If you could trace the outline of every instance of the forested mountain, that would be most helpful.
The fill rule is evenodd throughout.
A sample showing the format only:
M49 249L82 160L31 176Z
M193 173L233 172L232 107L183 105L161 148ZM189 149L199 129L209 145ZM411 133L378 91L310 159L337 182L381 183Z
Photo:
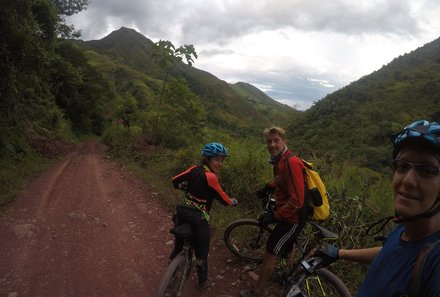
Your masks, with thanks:
M387 65L376 71L327 96L315 104L307 111L295 118L289 130L290 135L295 141L291 144L297 149L303 149L312 153L321 152L340 160L349 160L356 164L374 169L378 169L382 164L390 159L390 148L389 135L401 129L407 124L419 119L440 121L440 38L412 52L396 58Z
M288 123L300 112L294 109L271 98L262 91L254 86L248 83L242 82L237 83L230 85L236 92L240 94L244 97L260 112L268 118L275 122L277 122L281 125L285 125L285 123Z
M266 96L265 100L260 102L256 108L253 101L249 99L249 93L244 93L233 88L227 83L209 73L183 63L177 63L169 73L170 77L182 79L186 82L191 92L196 96L195 100L207 112L206 125L216 129L228 129L235 134L258 133L262 128L275 123L281 123L296 111L288 106L279 104L274 100ZM146 37L132 29L122 27L100 40L80 42L81 46L88 50L88 56L90 60L116 87L121 92L127 93L136 98L138 102L146 102L146 105L154 105L157 100L157 94L160 89L158 82L163 80L165 76L164 71L152 58L154 43ZM135 78L144 76L144 81ZM121 90L120 85L126 86ZM120 75L121 70L125 75ZM133 86L136 80L137 85ZM114 67L109 67L110 63Z
M290 147L312 153L324 153L336 159L349 160L362 166L373 168L388 158L388 134L401 128L407 123L422 118L439 121L440 109L440 40L436 40L408 54L397 58L381 69L325 97L305 112L299 112L270 98L256 88L246 83L231 85L209 73L175 59L167 69L154 57L156 46L151 40L132 29L122 28L113 32L101 40L81 41L69 39L75 33L61 22L68 11L57 1L27 1L25 6L9 0L0 10L1 18L1 67L0 156L16 155L28 151L27 143L35 139L72 139L77 135L94 133L101 134L118 118L151 143L168 147L180 147L191 144L193 140L208 139L216 130L240 139L251 135L260 135L262 128L275 124L289 127ZM81 4L75 11L80 11L87 5L87 1L73 1ZM17 25L18 20L23 20L23 25Z
M2 74L0 78L0 159L12 157L20 159L28 154L30 150L29 143L39 139L56 139L71 140L75 133L102 133L106 114L103 107L112 99L107 83L91 64L85 58L81 51L62 39L74 37L77 33L63 22L64 16L73 14L84 9L88 1L80 0L66 2L44 0L32 1L5 1L0 7L0 69Z

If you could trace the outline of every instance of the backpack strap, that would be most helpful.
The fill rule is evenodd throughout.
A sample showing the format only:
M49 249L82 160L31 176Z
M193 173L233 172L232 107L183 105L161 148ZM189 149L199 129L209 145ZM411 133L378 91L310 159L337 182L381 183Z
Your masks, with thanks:
M433 242L429 243L422 247L417 257L414 267L412 271L411 280L411 285L407 295L403 295L406 296L411 297L415 297L419 296L419 293L422 286L421 281L421 272L423 271L425 264L427 258L431 251L440 243L440 239Z
M295 154L291 152L287 155L287 156L285 160L285 164L288 170L291 181L295 188L295 192L297 192L296 187L292 174L289 161L291 157L295 156ZM280 189L288 196L288 191L284 191L280 185Z
M304 198L303 207L300 208L300 213L299 211L300 217L300 222L304 222L307 220L310 209L309 208L309 200L307 188L307 182L305 169L303 170L304 184ZM294 153L290 152L287 156L285 160L286 166L288 170L292 183L295 187L295 191L297 192L296 185L293 178L289 162L289 159L295 155ZM288 196L288 192L287 194L281 186L280 187L280 188L284 193L287 197Z

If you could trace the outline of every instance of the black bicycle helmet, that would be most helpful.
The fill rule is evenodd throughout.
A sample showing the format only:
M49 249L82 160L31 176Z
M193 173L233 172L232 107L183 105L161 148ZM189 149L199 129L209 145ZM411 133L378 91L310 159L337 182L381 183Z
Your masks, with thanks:
M435 152L440 153L440 125L436 122L430 122L426 120L421 120L413 123L407 126L401 131L390 136L394 147L393 152L393 158L395 158L400 150L404 147L411 144L417 146L426 147L434 150Z
M423 147L433 151L440 156L440 125L436 122L430 122L426 120L419 120L407 126L401 131L392 135L391 139L394 147L393 152L393 159L397 157L398 153L405 147L410 146ZM400 223L405 222L412 222L424 218L428 218L440 212L440 196L428 210L420 214L410 217L402 217L397 212L394 216L398 219L394 222Z
M222 144L213 142L214 143L209 143L205 145L202 151L202 156L206 157L221 156L229 156L227 148L224 146Z

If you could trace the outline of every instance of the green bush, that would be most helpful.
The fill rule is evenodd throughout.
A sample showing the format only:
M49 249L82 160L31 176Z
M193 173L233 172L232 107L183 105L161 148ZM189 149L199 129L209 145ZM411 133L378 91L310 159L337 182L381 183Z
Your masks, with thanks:
M24 187L28 181L29 177L43 170L49 163L44 159L33 153L29 152L25 154L21 154L11 155L6 158L0 158L0 207L5 205L13 200L20 192Z
M256 218L260 210L255 194L256 190L272 180L272 166L267 162L268 153L264 144L250 137L246 139L234 139L224 133L209 129L203 129L201 138L197 142L182 146L178 149L170 149L165 147L151 146L144 148L148 153L135 150L140 148L126 144L135 137L142 138L140 134L129 135L120 127L113 127L105 133L105 139L118 154L132 160L132 167L149 182L171 210L174 205L182 201L183 193L172 188L171 178L190 166L199 164L201 158L200 153L205 143L212 142L221 142L229 149L230 155L225 161L223 169L219 175L220 182L227 195L239 199L239 206L235 208L227 208L215 202L211 212L211 224L214 236L222 236L225 227L231 222L240 218ZM337 164L330 158L311 158L307 159L313 162L315 167L320 173L330 194L331 215L327 221L323 222L323 226L340 235L338 243L341 247L352 248L373 246L379 244L370 236L366 236L365 231L368 225L380 218L390 215L392 211L392 190L390 186L390 174L379 173L370 169L353 166L349 162ZM344 280L352 292L356 292L366 272L367 267L349 262L339 261L333 265L331 269ZM310 154L317 156L321 154Z

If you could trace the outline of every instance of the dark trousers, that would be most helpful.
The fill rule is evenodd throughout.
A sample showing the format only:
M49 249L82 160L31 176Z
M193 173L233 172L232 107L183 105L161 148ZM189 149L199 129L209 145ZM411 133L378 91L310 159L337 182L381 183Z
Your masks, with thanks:
M174 221L176 226L180 225L187 222L191 224L192 228L192 238L191 242L195 253L196 259L197 275L198 273L199 283L203 283L207 280L208 270L208 264L207 260L209 252L210 244L210 226L206 219L199 217L196 218L192 217L189 220L187 215L179 215L179 212L175 217ZM184 240L181 238L176 238L175 243L174 249L170 256L170 261L182 251L183 247Z

